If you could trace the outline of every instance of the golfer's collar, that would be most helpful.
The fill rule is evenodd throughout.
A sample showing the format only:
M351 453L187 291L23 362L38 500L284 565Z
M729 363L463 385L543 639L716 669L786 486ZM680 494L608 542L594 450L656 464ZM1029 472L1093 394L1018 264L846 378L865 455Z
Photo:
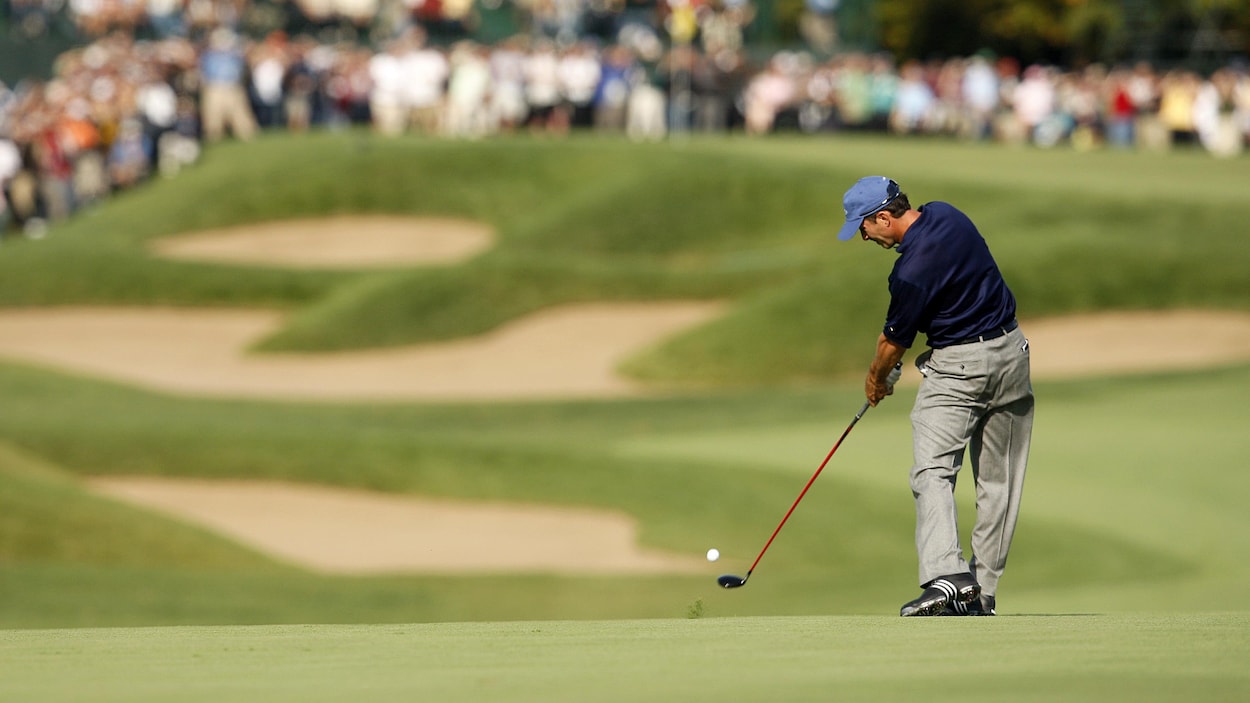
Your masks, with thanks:
M916 209L920 214L908 227L902 239L893 249L897 254L902 254L907 245L906 234L910 233L915 229L915 225L920 222L924 214L923 206Z

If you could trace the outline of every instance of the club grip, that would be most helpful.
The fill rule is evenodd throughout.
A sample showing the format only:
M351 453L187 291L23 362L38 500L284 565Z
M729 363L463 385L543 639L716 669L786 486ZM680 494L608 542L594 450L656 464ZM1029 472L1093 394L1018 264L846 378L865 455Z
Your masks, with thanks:
M902 363L898 362L890 372L886 380L886 385L892 387L900 380L902 371Z

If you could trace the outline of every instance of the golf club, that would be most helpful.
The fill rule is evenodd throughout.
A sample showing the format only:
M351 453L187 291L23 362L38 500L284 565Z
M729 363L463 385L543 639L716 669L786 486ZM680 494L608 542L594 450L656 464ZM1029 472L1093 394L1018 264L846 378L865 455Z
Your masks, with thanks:
M797 497L762 549L745 576L741 577L729 574L720 576L717 580L718 584L724 588L737 588L745 585L762 558L795 509L826 466L843 441L871 406L866 400L864 404L844 431ZM901 375L901 362L891 372L888 378L888 385L892 387L899 379Z

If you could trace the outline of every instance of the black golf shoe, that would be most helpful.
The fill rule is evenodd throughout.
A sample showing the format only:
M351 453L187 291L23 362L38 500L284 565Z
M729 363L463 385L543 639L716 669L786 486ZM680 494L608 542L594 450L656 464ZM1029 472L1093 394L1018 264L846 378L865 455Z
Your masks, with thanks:
M955 574L938 578L927 584L923 593L917 598L905 604L900 611L900 616L905 617L941 615L948 606L955 604L966 608L968 604L979 599L980 587L970 574Z
M995 616L995 596L982 594L978 598L966 603L953 602L948 604L939 615L946 616Z

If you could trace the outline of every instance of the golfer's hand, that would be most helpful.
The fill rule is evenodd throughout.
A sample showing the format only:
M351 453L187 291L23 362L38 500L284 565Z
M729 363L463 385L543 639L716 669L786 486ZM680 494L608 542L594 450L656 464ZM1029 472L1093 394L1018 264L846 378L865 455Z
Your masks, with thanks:
M894 366L884 381L879 381L875 373L870 370L867 376L865 389L868 402L874 407L885 397L893 394L895 385L901 377L901 363Z
M865 387L866 397L870 405L874 407L883 399L887 396L892 395L894 390L893 386L883 382L878 381L875 375L870 373L867 378Z

